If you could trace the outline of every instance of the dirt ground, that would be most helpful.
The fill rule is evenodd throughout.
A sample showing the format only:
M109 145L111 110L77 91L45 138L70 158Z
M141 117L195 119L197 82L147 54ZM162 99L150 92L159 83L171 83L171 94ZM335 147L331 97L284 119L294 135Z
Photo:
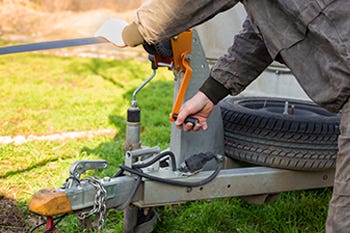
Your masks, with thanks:
M25 232L26 222L25 220L26 218L22 212L16 205L16 201L8 199L0 194L0 210L1 208L0 215L0 232L5 233L16 233Z
M108 8L89 9L84 11L74 10L70 10L66 4L64 10L51 9L41 9L31 1L27 0L0 0L0 38L9 44L45 41L50 40L55 40L93 36L94 32L101 26L103 22L109 18L114 17L120 18L130 22L134 19L135 9L128 8L125 12L120 5L114 9ZM30 220L18 207L16 201L8 198L2 195L0 189L0 233L17 233L26 232L32 227L34 220ZM118 50L119 49L111 49L111 45L100 45L94 46L77 47L73 49L69 49L51 50L46 52L66 56L74 55L83 56L104 57L120 59L141 57L147 59L142 49L143 48ZM132 6L136 6L143 1L135 0L137 3ZM58 2L64 3L64 1L59 0Z

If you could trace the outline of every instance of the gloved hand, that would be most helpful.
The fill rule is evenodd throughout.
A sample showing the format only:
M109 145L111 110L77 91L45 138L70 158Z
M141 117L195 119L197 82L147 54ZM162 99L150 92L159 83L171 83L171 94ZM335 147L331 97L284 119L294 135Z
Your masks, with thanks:
M155 44L149 44L145 42L137 27L137 24L133 22L125 27L123 30L122 35L123 40L126 45L132 47L142 44L144 48L149 54L153 55L157 55L163 58L171 58L172 56L172 50L171 46L170 39L165 40Z
M142 36L139 31L135 22L133 22L125 27L123 30L122 34L122 38L124 42L127 46L134 47L143 43L144 43L144 40Z

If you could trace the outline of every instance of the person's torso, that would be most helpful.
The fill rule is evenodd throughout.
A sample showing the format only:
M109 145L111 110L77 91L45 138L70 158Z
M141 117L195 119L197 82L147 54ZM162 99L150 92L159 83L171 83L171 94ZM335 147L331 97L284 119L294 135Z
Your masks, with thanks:
M285 48L288 48L299 41L303 39L307 30L307 26L319 15L326 6L336 0L257 0L242 0L254 28L261 33L272 58L275 58L280 51Z

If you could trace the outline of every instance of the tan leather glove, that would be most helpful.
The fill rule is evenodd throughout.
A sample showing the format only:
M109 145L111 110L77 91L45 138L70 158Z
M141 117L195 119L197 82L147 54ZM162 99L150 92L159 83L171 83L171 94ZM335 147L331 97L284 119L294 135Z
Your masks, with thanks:
M124 42L127 46L134 47L143 43L144 41L143 37L142 36L139 31L135 22L133 22L125 27L123 30L122 34L122 38Z

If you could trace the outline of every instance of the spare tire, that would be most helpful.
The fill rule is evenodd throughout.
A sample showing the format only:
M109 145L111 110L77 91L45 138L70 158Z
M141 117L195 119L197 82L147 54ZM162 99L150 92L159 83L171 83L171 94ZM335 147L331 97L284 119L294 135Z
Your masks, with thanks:
M223 117L225 148L225 154L234 159L258 165L297 170L324 170L334 167L337 153L337 138L339 134L339 126L340 118L339 114L331 113L311 102L298 100L268 97L231 97L225 99L219 103Z

